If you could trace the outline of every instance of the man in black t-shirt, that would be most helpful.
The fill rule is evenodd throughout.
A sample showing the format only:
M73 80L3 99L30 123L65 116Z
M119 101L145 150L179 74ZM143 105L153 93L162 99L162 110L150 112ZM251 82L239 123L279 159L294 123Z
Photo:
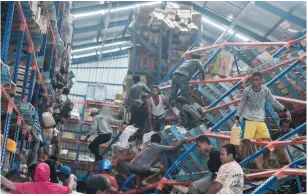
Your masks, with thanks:
M204 154L209 152L209 158L208 163L207 161L209 171L213 173L212 177L206 177L194 182L193 183L189 185L188 192L190 194L205 194L207 190L214 182L214 180L219 169L222 164L220 160L220 151L213 147L208 137L204 135L200 135L196 140L197 146L200 152Z

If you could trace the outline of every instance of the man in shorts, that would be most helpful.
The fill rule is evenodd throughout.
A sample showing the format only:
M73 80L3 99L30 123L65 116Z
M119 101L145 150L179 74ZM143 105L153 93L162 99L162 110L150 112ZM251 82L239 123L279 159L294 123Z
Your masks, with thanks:
M238 107L235 122L238 127L239 120L241 116L243 119L242 125L243 151L243 159L248 158L248 148L250 140L254 139L259 140L271 140L269 132L265 122L265 102L266 100L274 107L280 111L285 111L289 120L291 120L291 116L289 111L275 99L270 90L266 86L262 85L262 75L259 71L252 74L252 85L244 89L239 106ZM268 169L269 152L263 153L263 168Z
M183 144L183 142L178 143L174 146L168 146L160 145L161 141L161 138L159 134L153 134L151 137L151 142L147 147L143 149L141 153L136 156L129 164L129 168L132 173L136 174L136 188L139 188L142 180L142 185L145 186L149 183L146 181L153 178L159 174L160 170L159 168L153 168L153 165L159 157L165 153L170 153L175 151L179 149Z

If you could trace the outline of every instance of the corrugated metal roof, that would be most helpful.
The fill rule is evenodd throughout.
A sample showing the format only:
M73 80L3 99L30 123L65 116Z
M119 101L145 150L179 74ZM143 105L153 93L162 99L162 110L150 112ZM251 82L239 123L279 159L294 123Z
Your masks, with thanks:
M297 2L299 1L273 1L261 2L267 5L262 6L254 5L244 12L247 12L236 22L241 28L245 28L245 33L251 33L250 35L255 37L258 39L264 37L271 41L283 41L283 38L281 30L278 25L282 22L286 20L291 24L291 28L295 30L301 30L305 27L297 25L295 20L298 18L301 20L306 20L306 1ZM224 1L226 2L218 1L190 1L191 5L197 5L200 9L204 10L203 13L205 17L219 25L225 25L229 26L247 5L251 1ZM93 43L100 41L112 39L126 28L123 24L119 27L112 27L101 31L99 39L97 41L98 30L91 32L84 32L80 34L75 34L73 37L73 45L82 45L88 43ZM88 26L93 26L101 23L101 16L90 16L83 18L76 18L74 22L75 28L82 28ZM133 9L127 9L116 12L109 13L108 17L110 22L127 20ZM204 23L204 31L205 36L215 40L222 32L218 29ZM93 2L87 3L83 2L75 2L74 7L87 7L91 5L95 5L102 2ZM275 6L273 7L287 13L279 13L267 7L270 6ZM117 2L112 2L112 9L116 8ZM289 14L293 21L288 21L287 18ZM174 2L178 4L184 4L184 2ZM245 34L241 32L242 35L248 36L250 34ZM107 4L105 7L106 8L111 4ZM124 6L128 6L130 4L125 4ZM127 32L125 36L129 36ZM136 4L136 2L129 2L132 3ZM220 23L224 21L224 24Z
M101 61L79 64L73 65L71 69L74 73L76 78L76 82L71 91L71 95L73 99L80 100L84 100L82 96L86 95L88 85L99 84L104 84L106 88L106 102L112 102L115 96L116 92L123 90L123 82L125 77L127 73L129 61L129 54L124 54L126 55L122 55L110 58L105 59ZM78 109L81 111L82 106L78 106Z

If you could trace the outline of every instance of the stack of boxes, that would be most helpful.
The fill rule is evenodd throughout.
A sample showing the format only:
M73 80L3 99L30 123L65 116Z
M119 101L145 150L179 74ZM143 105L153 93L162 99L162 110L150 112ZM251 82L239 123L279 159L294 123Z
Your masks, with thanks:
M156 7L142 6L139 10L137 17L129 26L129 31L131 34L136 24L137 32L137 43L142 43L143 46L145 40L150 46L148 50L146 46L136 48L136 59L135 63L136 69L140 70L140 73L144 69L154 75L157 73L158 59L158 49L160 48L159 44L162 44L162 64L161 73L163 77L178 61L184 53L195 41L195 40L201 36L202 26L202 16L193 12L193 7L175 4L167 1L166 8L161 9L160 5ZM172 33L172 46L170 49L168 42L170 38L170 30ZM160 27L162 30L162 43L160 43ZM132 58L131 56L129 67L130 70L132 67Z

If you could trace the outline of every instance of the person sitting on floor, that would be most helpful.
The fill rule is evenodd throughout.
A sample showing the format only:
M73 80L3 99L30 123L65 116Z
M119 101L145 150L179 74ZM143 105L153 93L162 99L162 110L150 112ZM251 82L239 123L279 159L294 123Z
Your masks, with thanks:
M160 174L160 169L154 168L152 168L152 166L157 159L163 154L165 153L169 153L173 152L177 150L182 146L184 142L179 142L174 146L168 146L160 145L161 141L161 138L159 134L153 134L151 137L151 142L147 147L143 149L141 153L136 156L129 164L129 168L132 173L136 174L136 188L139 188L142 180L142 185L148 185L147 181L155 177Z
M236 161L236 149L234 145L230 144L225 144L227 145L222 146L220 158L223 164L219 169L217 176L213 185L207 190L206 194L243 194L244 179L244 175L243 171L241 167Z
M120 193L118 185L116 179L112 176L110 175L112 171L113 167L113 166L112 162L106 159L102 160L101 160L99 164L99 168L100 174L104 175L108 180L110 182L111 186L115 188L118 191L108 191L105 193L110 194L118 194Z
M220 151L212 146L210 140L207 136L203 135L201 135L196 139L196 143L199 150L202 154L203 154L209 153L209 158L208 163L207 161L209 171L212 172L212 176L203 178L197 181L196 181L189 185L188 192L190 194L205 194L207 190L214 182L214 180L219 169L222 164L220 158Z
M167 98L163 95L160 94L160 90L158 86L154 84L151 88L151 96L147 101L147 107L149 126L152 132L153 131L159 132L164 130L165 128L165 108L167 107L174 116L176 116L176 115L173 110L173 109L170 105Z
M175 100L175 105L178 110L180 110L180 116L181 122L182 123L178 124L184 127L188 129L186 130L190 130L199 126L203 123L201 116L201 115L193 105L188 105L184 97L180 96Z

